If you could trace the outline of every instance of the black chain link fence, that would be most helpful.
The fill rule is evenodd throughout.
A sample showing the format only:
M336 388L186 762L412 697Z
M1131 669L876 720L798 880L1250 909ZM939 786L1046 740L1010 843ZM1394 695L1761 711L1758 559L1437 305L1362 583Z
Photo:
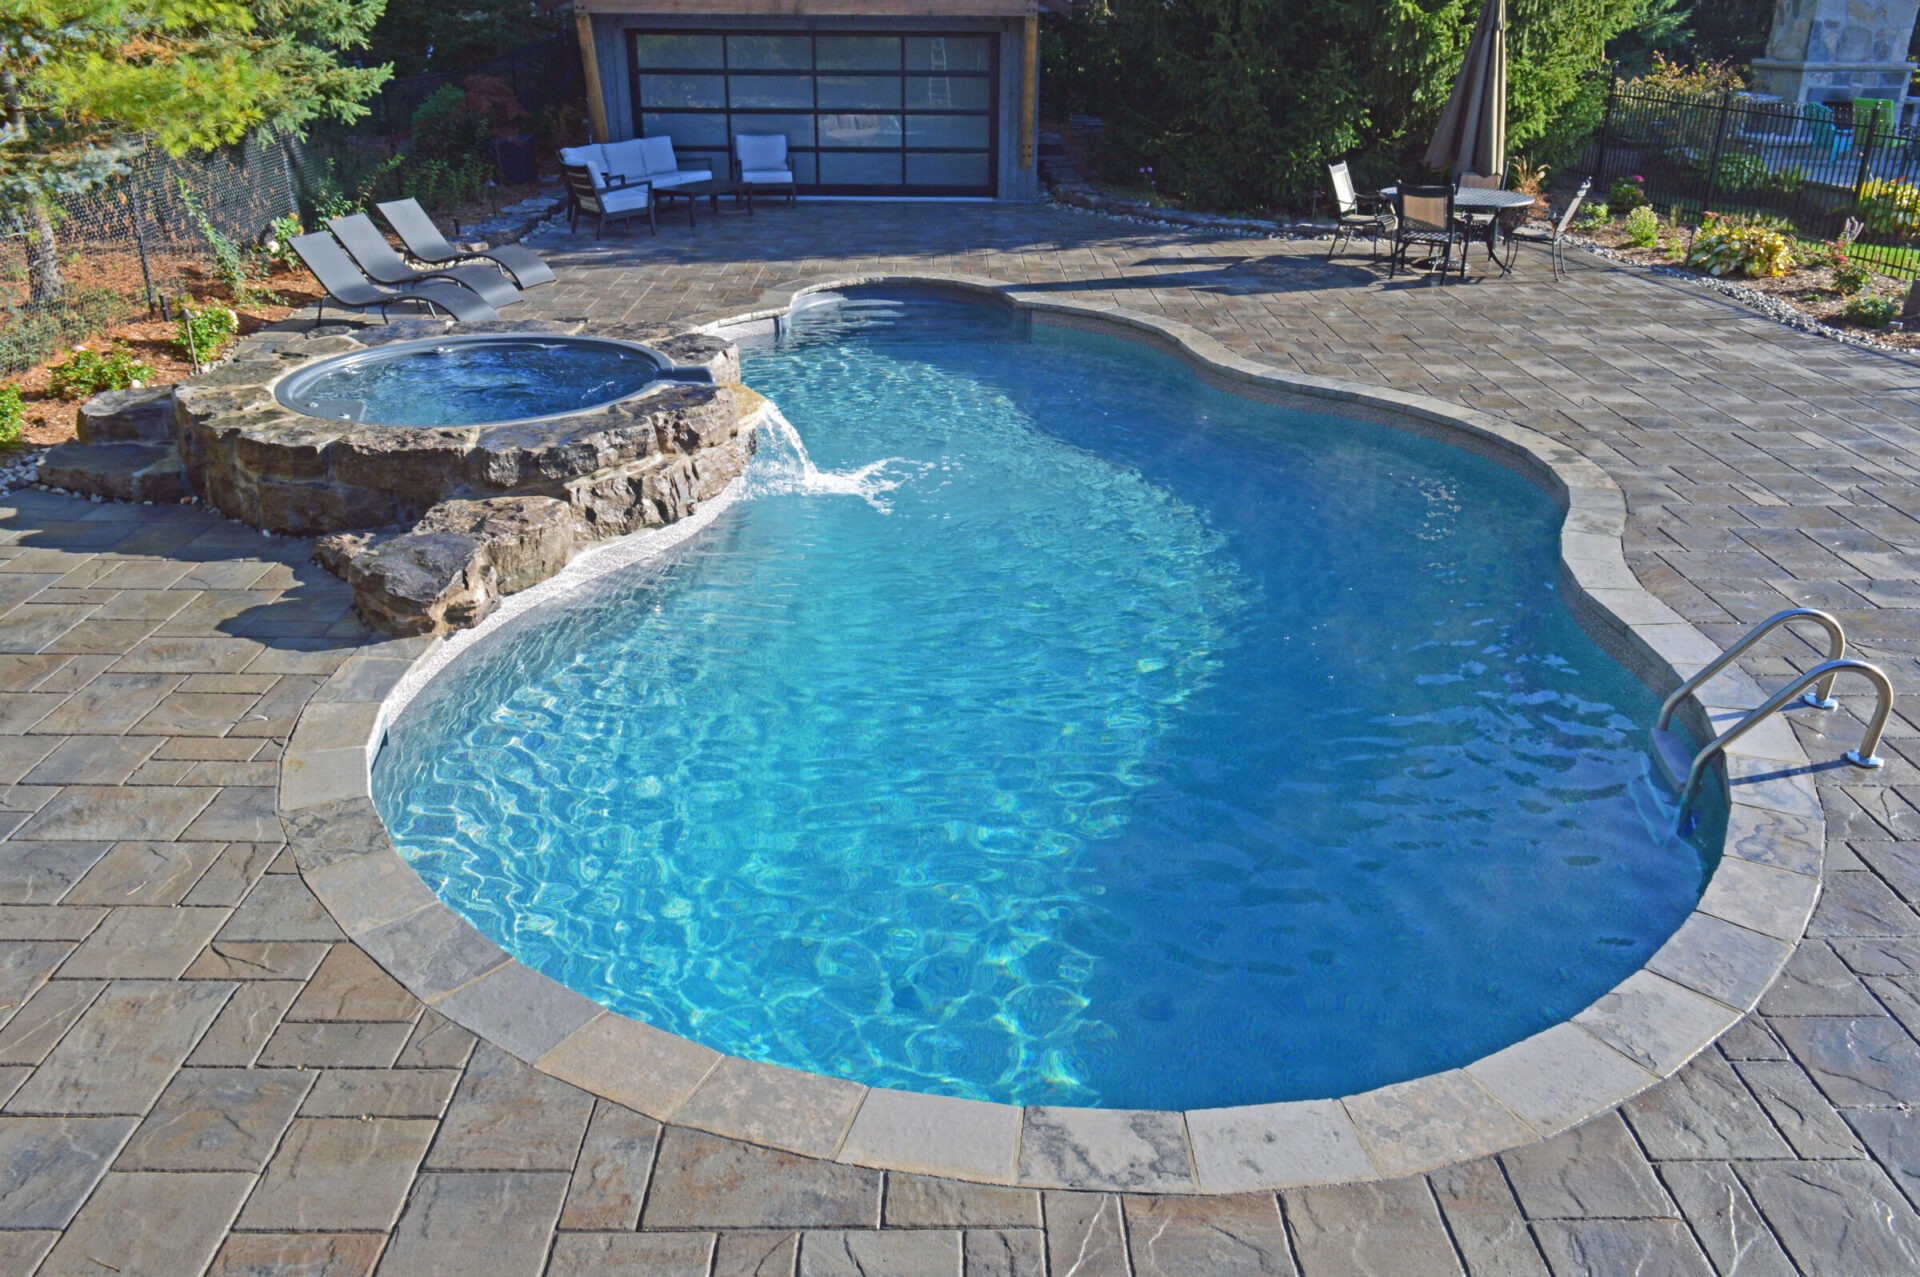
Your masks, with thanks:
M1893 278L1912 279L1920 274L1920 130L1896 127L1888 104L1798 105L1758 101L1730 92L1704 100L1615 86L1608 97L1602 123L1581 164L1594 175L1594 199L1605 200L1614 182L1635 181L1658 211L1696 225L1706 212L1780 218L1802 239L1825 242L1839 237L1850 218L1864 224L1851 255Z
M275 219L385 191L397 167L395 135L405 130L418 107L437 89L479 75L493 75L512 87L526 111L528 130L565 133L584 93L577 45L567 37L532 44L460 73L395 79L383 88L361 128L305 142L256 138L214 155L175 159L153 150L140 155L125 172L88 193L56 199L45 208L45 223L33 213L0 217L0 378L18 373L109 325L157 315L185 294L203 298L220 290L210 245L193 213L194 208L223 236L244 249L262 242ZM58 294L48 288L49 268L58 269ZM50 228L50 248L40 246Z

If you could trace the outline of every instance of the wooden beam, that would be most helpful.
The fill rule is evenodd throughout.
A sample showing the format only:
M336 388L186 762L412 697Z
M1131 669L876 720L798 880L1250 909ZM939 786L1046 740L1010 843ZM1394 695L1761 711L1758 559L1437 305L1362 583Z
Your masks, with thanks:
M583 7L575 6L576 28L583 66L590 125L594 142L603 143L612 141L599 69L591 17Z
M928 18L1031 18L1037 11L1039 0L575 0L575 14L590 13L682 17L857 17L895 19Z
M1029 15L1024 20L1020 122L1019 165L1021 169L1032 169L1036 161L1038 49L1038 16Z

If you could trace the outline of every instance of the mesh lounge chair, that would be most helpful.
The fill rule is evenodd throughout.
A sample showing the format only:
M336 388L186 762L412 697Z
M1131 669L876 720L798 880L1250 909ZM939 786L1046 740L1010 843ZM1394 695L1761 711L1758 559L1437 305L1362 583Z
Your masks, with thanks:
M1393 236L1394 248L1390 263L1389 278L1394 277L1414 246L1437 251L1440 263L1439 273L1443 286L1452 262L1453 245L1460 244L1460 275L1465 276L1467 239L1454 213L1454 186L1412 186L1403 184L1397 187L1394 201L1397 224Z
M521 293L499 270L490 265L473 264L444 266L417 272L399 256L367 215L354 214L329 220L328 227L366 274L377 283L393 286L418 283L429 279L448 280L463 286L497 307L519 300Z
M1392 239L1395 222L1393 215L1378 208L1377 201L1370 199L1364 202L1356 195L1346 162L1328 165L1333 193L1340 220L1328 253L1330 259L1344 243L1350 245L1355 235L1366 234L1372 243L1374 256L1378 256L1380 241Z
M1463 227L1469 241L1490 238L1499 216L1491 213L1477 213L1457 210L1456 215ZM1458 179L1458 188L1466 189L1502 190L1505 184L1501 176L1462 172Z
M482 260L489 261L508 272L522 289L554 281L555 274L534 251L519 245L510 244L475 252L457 249L445 239L437 226L416 200L410 198L376 205L383 217L400 237L408 252L414 259L430 265L450 264Z
M360 311L377 308L384 319L388 305L411 300L465 322L499 320L497 309L465 288L447 281L431 280L403 288L389 288L370 282L331 234L316 232L292 238L291 246L328 295L319 305L322 320L327 299L344 309Z
M1523 226L1508 233L1508 253L1505 265L1510 269L1517 254L1518 241L1548 244L1551 266L1555 280L1559 280L1565 267L1564 240L1572 221L1592 184L1592 178L1588 177L1583 182L1558 219L1547 228Z
M609 177L598 171L594 163L579 165L562 165L562 173L575 206L569 229L575 228L580 214L590 214L596 217L596 239L600 239L608 222L645 217L653 233L657 234L656 204L652 197L652 184L646 180L630 183L616 177Z
M788 138L782 134L766 135L737 135L734 139L734 167L736 179L751 188L785 188L791 206L796 200L796 186L788 151Z

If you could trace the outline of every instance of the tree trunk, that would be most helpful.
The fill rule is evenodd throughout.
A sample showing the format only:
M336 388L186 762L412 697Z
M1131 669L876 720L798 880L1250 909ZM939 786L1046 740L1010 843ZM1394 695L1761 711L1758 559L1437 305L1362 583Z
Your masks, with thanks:
M60 267L53 223L44 202L36 198L31 207L22 214L26 225L25 244L28 268L30 304L50 304L56 302L64 295L66 287ZM0 72L0 99L4 100L8 128L15 136L24 137L28 128L21 102L17 78L12 71Z

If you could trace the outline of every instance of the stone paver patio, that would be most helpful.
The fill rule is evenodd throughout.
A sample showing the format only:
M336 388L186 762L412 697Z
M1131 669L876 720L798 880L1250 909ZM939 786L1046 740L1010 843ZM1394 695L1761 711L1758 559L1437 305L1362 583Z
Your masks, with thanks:
M339 582L307 562L311 549L193 510L103 505L20 492L0 506L0 1216L0 1274L829 1274L1598 1273L1914 1273L1920 1264L1920 914L1920 730L1897 718L1875 774L1836 765L1867 708L1797 721L1828 816L1827 882L1806 943L1754 1014L1666 1084L1558 1139L1410 1180L1229 1198L1177 1198L993 1189L812 1161L657 1122L538 1073L426 1009L341 934L290 863L275 802L279 756L301 712L343 666L378 658ZM1920 688L1920 365L1805 337L1687 287L1576 257L1574 278L1556 287L1528 257L1516 276L1451 287L1385 282L1359 258L1326 263L1321 246L1200 237L1034 207L811 205L608 239L549 238L561 283L533 294L521 312L651 322L750 308L765 290L803 278L939 269L1194 323L1241 353L1287 369L1428 393L1562 437L1603 467L1630 495L1629 561L1647 587L1720 642L1789 603L1838 612L1862 655ZM1746 666L1764 682L1816 661L1814 649L1784 638Z

